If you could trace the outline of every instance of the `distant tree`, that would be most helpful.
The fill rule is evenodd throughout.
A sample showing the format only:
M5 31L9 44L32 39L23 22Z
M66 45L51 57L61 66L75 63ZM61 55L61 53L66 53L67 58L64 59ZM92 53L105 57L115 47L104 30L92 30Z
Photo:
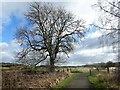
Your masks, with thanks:
M101 68L105 68L105 63L101 62L100 65Z
M73 46L72 43L80 40L78 39L84 36L85 25L83 19L77 20L72 13L68 12L63 8L56 7L49 3L34 3L30 5L30 8L25 15L27 19L33 26L33 27L29 29L29 27L22 27L18 28L16 35L17 40L20 41L23 48L23 50L22 51L18 53L17 57L18 57L20 62L25 63L32 64L36 65L43 61L47 59L49 59L50 65L50 71L52 72L54 71L54 67L56 60L59 55L59 53L64 53L67 55L69 54L67 53L73 50Z
M106 64L107 71L109 74L109 67L112 67L113 66L113 62L112 61L108 61Z
M109 67L113 67L114 66L112 61L108 61L107 64Z

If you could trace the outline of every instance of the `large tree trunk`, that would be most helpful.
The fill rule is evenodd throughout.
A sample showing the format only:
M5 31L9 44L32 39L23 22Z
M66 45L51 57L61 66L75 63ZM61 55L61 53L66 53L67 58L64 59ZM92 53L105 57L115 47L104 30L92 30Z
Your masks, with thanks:
M55 67L54 64L55 58L54 57L50 57L50 66L49 70L50 72L54 72L55 71Z

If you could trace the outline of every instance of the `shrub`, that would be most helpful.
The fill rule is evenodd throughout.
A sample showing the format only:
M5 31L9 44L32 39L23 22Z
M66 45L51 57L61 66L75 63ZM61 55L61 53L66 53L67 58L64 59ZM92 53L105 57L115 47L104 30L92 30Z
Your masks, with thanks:
M108 87L107 83L106 83L103 81L94 76L88 76L88 78L90 82L93 86L93 87L98 88L103 88L104 89Z
M81 73L81 71L71 71L71 73Z

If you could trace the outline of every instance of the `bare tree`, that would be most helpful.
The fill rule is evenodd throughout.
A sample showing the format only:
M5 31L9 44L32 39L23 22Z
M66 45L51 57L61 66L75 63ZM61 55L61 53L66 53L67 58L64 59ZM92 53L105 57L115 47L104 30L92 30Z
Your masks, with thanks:
M17 30L16 37L23 47L23 50L19 53L18 54L19 60L22 62L26 62L31 61L29 62L36 65L38 64L42 61L43 61L47 58L49 58L50 66L50 70L51 72L54 71L54 65L56 61L57 57L59 53L64 53L67 55L73 48L72 42L76 42L83 36L84 36L85 25L83 20L82 19L78 20L76 20L73 14L69 12L68 12L63 8L56 7L49 3L34 3L30 5L30 9L25 15L27 19L31 24L32 22L33 27L29 29L28 27L21 27ZM37 56L34 56L35 55Z
M92 5L97 8L101 13L99 13L100 15L99 20L98 18L99 24L97 25L94 24L94 26L105 31L104 32L103 38L107 38L106 41L105 45L106 44L111 45L118 44L120 41L120 39L118 37L120 33L119 34L120 28L120 24L119 26L120 20L120 8L118 4L120 3L116 0L115 0L112 2L111 2L107 0L98 0L97 4ZM112 42L108 40L113 39Z
M115 52L117 56L118 62L118 79L117 77L118 81L118 84L120 84L120 63L119 65L120 59L120 47L119 49L120 41L120 2L117 0L110 1L106 0L98 0L98 3L94 5L94 6L98 8L101 13L99 19L100 22L99 25L93 25L96 27L100 29L104 30L104 33L102 37L103 41L102 43L106 45L107 43L107 45L111 45L113 46L113 50L116 49L116 52Z

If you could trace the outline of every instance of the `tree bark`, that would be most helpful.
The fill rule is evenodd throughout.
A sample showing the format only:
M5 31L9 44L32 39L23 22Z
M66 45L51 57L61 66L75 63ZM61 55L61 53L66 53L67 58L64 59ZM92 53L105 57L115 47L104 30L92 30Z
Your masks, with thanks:
M109 74L109 67L107 67L107 71Z
M55 58L54 57L50 57L50 66L49 70L50 72L54 72L55 71L55 67L54 64Z

